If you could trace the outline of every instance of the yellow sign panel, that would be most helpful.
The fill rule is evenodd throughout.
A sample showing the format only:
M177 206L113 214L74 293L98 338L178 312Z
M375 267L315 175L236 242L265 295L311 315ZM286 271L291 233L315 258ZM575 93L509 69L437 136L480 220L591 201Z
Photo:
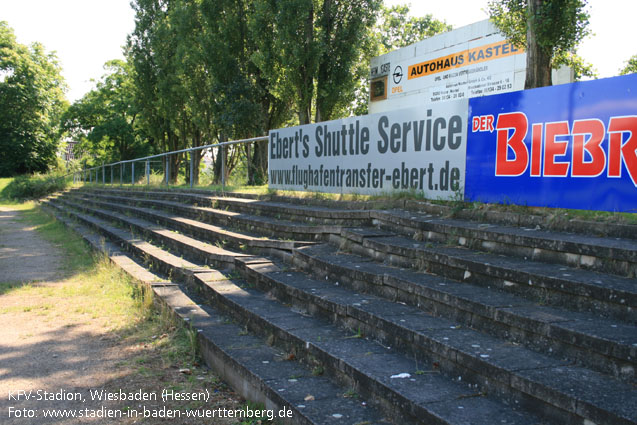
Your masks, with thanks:
M410 80L464 66L476 64L487 61L506 57L524 53L524 50L516 47L506 40L471 49L412 65L408 66L408 79Z

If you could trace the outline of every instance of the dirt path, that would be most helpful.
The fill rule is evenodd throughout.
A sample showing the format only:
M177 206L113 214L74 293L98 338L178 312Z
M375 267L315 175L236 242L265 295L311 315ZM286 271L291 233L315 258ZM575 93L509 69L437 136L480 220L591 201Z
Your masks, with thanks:
M54 280L59 274L60 263L62 259L53 246L41 238L34 228L18 220L20 211L0 206L0 282L24 282Z
M69 271L64 269L60 250L43 239L36 230L20 220L21 212L0 206L0 424L49 424L170 423L162 419L122 418L117 419L102 417L109 411L116 414L123 409L159 408L162 403L152 402L93 402L89 391L105 389L113 393L121 391L161 394L162 388L181 385L188 379L216 394L207 407L216 406L234 408L239 406L240 400L211 374L207 370L195 368L190 376L184 376L174 364L166 364L154 343L156 336L148 343L124 337L113 331L107 319L79 310L74 299L65 293L65 284L68 288ZM73 409L77 416L81 410L84 416L98 416L91 418L44 418L44 411L51 413L50 409ZM199 423L235 423L225 420ZM187 420L178 423L195 423Z
M118 376L113 365L122 357L102 327L90 321L83 323L72 317L55 314L56 305L47 308L54 314L44 314L33 306L42 305L42 295L15 295L8 291L0 296L0 423L82 423L78 420L45 420L42 416L42 409L54 408L59 409L77 407L76 402L52 400L35 400L37 394L49 399L44 391L55 393L61 390L71 392L85 392L85 389L98 387ZM57 282L64 279L62 263L63 259L56 248L40 236L36 230L19 219L21 212L0 206L0 283L8 283L18 288L24 284L55 287ZM37 418L16 418L22 412L14 412L14 409L31 409L36 411ZM24 394L18 391L33 392L29 401L23 400ZM8 285L2 285L3 293Z

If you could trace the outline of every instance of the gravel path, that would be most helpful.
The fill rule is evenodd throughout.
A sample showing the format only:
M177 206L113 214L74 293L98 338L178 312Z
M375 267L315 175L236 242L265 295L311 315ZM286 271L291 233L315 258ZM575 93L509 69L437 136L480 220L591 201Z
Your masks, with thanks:
M35 229L19 221L20 211L13 210L8 207L0 207L0 282L24 282L53 280L59 275L60 263L62 259L51 244L41 238Z

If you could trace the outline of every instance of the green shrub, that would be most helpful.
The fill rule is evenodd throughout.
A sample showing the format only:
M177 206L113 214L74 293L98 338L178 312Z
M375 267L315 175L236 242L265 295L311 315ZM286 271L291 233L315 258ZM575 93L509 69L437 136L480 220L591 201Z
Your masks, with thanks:
M63 190L70 184L69 180L61 176L53 174L45 175L25 175L16 177L1 191L1 197L7 199L21 200L32 199L37 199L51 194L57 191Z

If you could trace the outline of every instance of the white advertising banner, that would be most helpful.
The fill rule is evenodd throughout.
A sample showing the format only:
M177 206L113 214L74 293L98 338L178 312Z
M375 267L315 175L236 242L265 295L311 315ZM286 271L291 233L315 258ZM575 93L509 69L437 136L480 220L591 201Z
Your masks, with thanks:
M462 100L419 107L282 129L271 130L269 134L269 187L274 189L376 195L410 191L423 194L431 199L452 199L464 186L465 174L468 101Z
M371 114L396 109L520 90L524 88L526 61L526 54L522 49L518 49L505 39L489 21L483 21L460 29L438 35L412 45L373 59L371 63L371 101L369 107Z

